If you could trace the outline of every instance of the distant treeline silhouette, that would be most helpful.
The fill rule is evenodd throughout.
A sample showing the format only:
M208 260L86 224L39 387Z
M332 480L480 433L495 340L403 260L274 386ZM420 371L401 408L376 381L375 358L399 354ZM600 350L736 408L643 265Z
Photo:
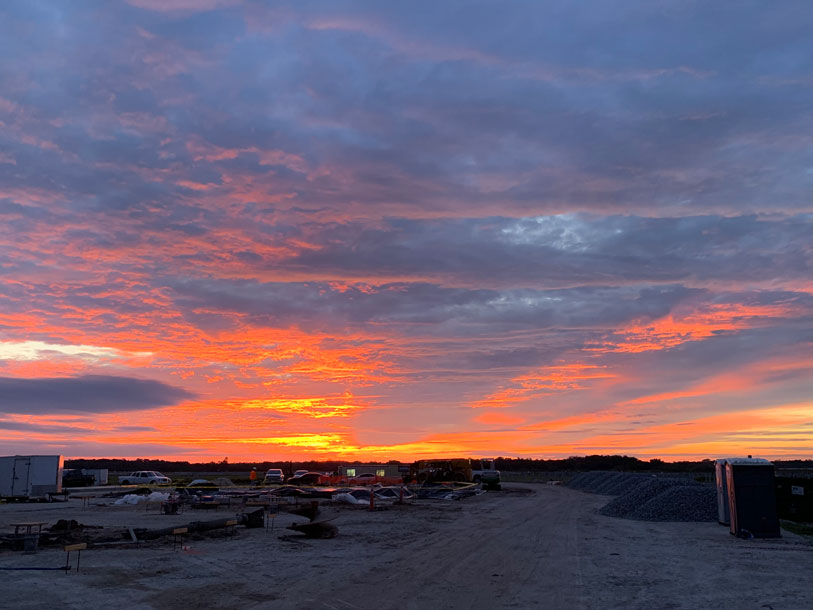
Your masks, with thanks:
M97 458L93 459L66 459L65 466L69 468L105 468L117 473L140 470L154 470L172 472L243 472L255 467L261 471L270 468L282 468L289 474L300 469L321 472L336 472L339 466L349 464L378 464L382 462L334 461L290 461L230 462L225 458L220 461L201 462L175 461L142 458L126 459ZM667 462L659 459L643 460L634 457L615 455L591 455L580 457L570 457L562 459L496 458L496 465L499 470L509 472L589 471L594 470L625 471L693 472L710 472L714 470L714 460ZM776 460L775 465L779 468L813 468L813 460ZM387 464L410 464L391 459Z

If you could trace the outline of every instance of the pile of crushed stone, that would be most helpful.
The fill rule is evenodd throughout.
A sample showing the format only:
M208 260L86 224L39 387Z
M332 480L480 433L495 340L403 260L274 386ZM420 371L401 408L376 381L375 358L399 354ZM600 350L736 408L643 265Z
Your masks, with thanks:
M579 474L567 484L572 488L591 493L617 496L600 510L600 514L613 517L650 521L717 521L716 488L712 485L707 485L686 479L637 473L607 472L599 471Z

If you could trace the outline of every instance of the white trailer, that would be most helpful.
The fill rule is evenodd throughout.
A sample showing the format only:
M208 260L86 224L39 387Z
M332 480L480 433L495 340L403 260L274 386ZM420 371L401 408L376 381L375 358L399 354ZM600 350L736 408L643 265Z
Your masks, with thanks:
M82 474L87 475L93 475L95 478L94 486L103 486L108 484L108 469L82 469Z
M0 497L5 498L36 499L51 499L52 494L62 494L62 476L64 461L63 455L34 455L32 456L6 456L0 457Z

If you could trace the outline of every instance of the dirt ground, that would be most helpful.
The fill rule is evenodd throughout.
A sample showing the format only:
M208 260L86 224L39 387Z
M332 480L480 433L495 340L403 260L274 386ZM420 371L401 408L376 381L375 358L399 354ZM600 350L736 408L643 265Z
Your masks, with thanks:
M233 539L209 537L187 540L185 549L173 551L172 541L157 541L141 547L89 549L82 554L80 571L0 571L0 608L17 610L108 609L306 610L581 609L771 609L802 610L813 608L812 547L810 540L784 531L781 539L747 541L732 537L725 527L712 523L659 523L630 521L601 516L595 511L610 499L551 485L509 484L503 490L458 501L428 501L372 512L356 507L324 507L324 512L337 516L338 537L324 540L303 539L283 527L305 519L283 513L275 520L274 531L239 529ZM112 529L124 526L161 527L231 515L235 509L200 515L196 510L172 516L146 512L144 506L82 506L78 499L64 503L0 505L0 532L9 532L12 522L68 519ZM42 548L33 554L7 551L0 553L0 568L53 567L65 564L65 552Z

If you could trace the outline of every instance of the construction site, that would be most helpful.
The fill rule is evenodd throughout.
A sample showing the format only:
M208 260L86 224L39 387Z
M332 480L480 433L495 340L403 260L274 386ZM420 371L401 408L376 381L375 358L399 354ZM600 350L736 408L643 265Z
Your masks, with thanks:
M726 496L740 498L738 507L726 501L727 515L722 512L719 471L716 486L686 477L614 472L586 472L564 480L493 484L483 482L426 480L409 484L380 481L345 486L269 484L235 485L227 478L193 481L184 485L111 485L75 488L48 501L11 501L0 504L0 569L3 573L3 609L93 609L112 608L175 610L179 608L240 609L317 609L672 608L801 609L813 607L813 589L808 582L813 543L810 532L780 525L776 512L743 499L756 488L753 473L767 473L766 465L747 462L729 465Z

